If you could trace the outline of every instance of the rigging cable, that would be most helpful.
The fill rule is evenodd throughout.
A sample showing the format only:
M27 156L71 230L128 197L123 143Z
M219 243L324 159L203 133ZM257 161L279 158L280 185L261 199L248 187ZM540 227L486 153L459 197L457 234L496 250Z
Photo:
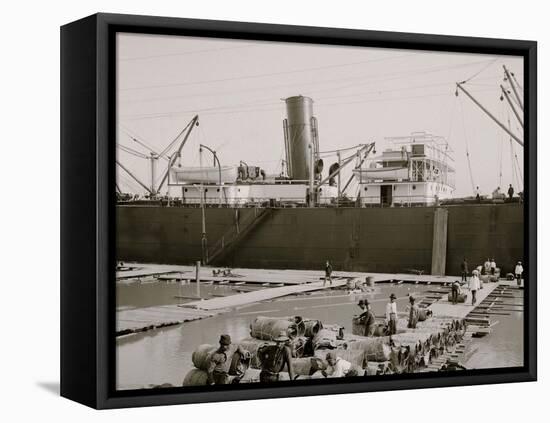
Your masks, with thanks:
M472 190L472 193L475 192L475 186L471 163L469 151L469 146L466 128L464 115L465 115L464 107L463 106L461 98L460 101L459 99L460 105L462 120L464 136L466 148L466 153L467 159L470 178Z

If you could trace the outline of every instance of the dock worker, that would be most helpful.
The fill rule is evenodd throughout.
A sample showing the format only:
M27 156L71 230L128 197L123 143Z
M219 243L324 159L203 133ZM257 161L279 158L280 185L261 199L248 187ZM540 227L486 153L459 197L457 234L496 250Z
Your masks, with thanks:
M475 305L476 301L477 301L476 296L477 292L480 288L480 284L479 273L477 270L474 270L470 279L469 285L469 289L472 294L472 305Z
M218 385L227 384L229 380L226 363L228 359L227 354L231 344L231 340L230 336L226 334L222 334L220 337L218 349L210 355L207 368L208 384L211 385Z
M468 263L466 259L467 258L464 258L462 263L461 263L462 281L465 282L467 281L468 271Z
M495 275L497 266L494 258L492 258L490 264L490 273L491 275Z
M520 286L521 284L521 282L523 270L522 262L520 261L518 261L515 267L515 272L514 270L515 277L517 281L517 285Z
M326 357L327 365L328 363L327 369L322 371L323 376L331 378L346 377L358 376L357 369L353 368L351 363L337 356L334 352L331 351L327 353Z
M491 265L491 261L488 257L484 263L483 268L483 270L485 275L488 275L490 272Z
M476 186L476 188L474 192L477 202L479 203L481 202L480 191L479 186Z
M419 319L419 309L417 305L415 303L415 298L412 296L409 297L410 306L408 323L407 327L410 328L416 328L417 323Z
M390 298L390 302L386 306L386 321L388 328L388 335L392 335L396 334L397 330L397 312L396 297L394 293L391 293Z
M285 331L283 331L273 340L277 343L274 345L266 345L261 347L258 351L258 357L260 361L261 370L259 378L261 383L277 382L279 379L279 374L287 365L290 380L294 380L294 375L292 354L289 345L289 339Z
M514 191L514 190L511 184L510 184L507 193L508 191L509 200L511 201L513 197Z
M330 281L330 285L332 285L332 277L331 279L332 271L332 267L329 261L327 259L325 267L325 277L323 285L324 287L328 279L329 283Z
M452 303L453 305L457 304L458 300L458 297L460 293L460 284L458 280L456 280L451 286L451 295Z
M370 303L366 300L359 300L358 306L364 311L359 315L359 319L360 319L364 326L364 336L370 337L374 335L374 332L376 320L374 315L371 309Z

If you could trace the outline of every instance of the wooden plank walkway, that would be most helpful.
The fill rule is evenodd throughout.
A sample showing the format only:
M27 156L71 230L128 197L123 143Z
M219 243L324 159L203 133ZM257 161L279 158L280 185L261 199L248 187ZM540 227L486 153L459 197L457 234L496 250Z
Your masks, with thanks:
M116 280L135 279L145 277L153 276L157 276L169 273L178 272L168 267L155 267L153 268L141 268L136 270L118 271L116 273Z
M477 291L477 304L472 306L471 303L471 292L465 289L461 292L467 293L467 297L465 303L452 304L448 299L446 295L438 301L433 303L429 308L430 308L435 316L439 317L460 318L464 318L491 294L500 283L498 282L490 282L488 283L484 283L483 289Z
M117 311L116 320L116 335L119 336L132 333L136 333L158 328L175 325L182 323L209 317L216 315L218 313L201 310L185 308L177 305L166 305L164 306L158 306L134 309L125 309Z
M206 300L192 302L180 305L183 307L193 307L202 310L220 310L228 308L236 307L273 299L289 295L344 286L347 284L347 279L343 279L333 280L332 284L327 283L324 287L323 282L317 282L305 283L298 285L285 286L277 288L272 288L242 293L225 297L214 298Z
M232 269L233 276L213 276L212 271L218 267L201 267L200 275L201 281L211 281L215 283L225 283L244 282L248 284L271 284L300 285L312 280L319 280L324 277L324 269L316 270L291 270L269 269L256 269L238 268ZM372 277L375 283L395 282L400 283L447 285L461 277L455 276L440 276L399 273L349 272L342 271L334 271L333 278L358 278L363 282L368 277ZM172 273L175 279L180 279L180 271L184 279L195 282L195 270L194 266L174 265L163 265L127 263L133 267L140 268L137 270L117 272L117 280L162 275L164 279L168 279Z

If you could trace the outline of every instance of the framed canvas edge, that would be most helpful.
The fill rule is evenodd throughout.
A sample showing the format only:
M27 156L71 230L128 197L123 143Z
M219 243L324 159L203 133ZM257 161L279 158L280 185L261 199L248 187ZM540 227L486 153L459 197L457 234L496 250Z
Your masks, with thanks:
M115 32L124 28L145 29L157 33L186 31L213 32L219 37L238 36L253 39L275 38L288 40L292 38L306 42L345 44L358 40L363 45L381 46L398 45L402 48L485 53L500 51L525 57L524 65L527 69L526 102L529 106L527 142L528 152L525 157L529 190L526 194L529 206L526 211L528 235L525 240L525 249L530 276L536 281L536 150L536 58L537 44L533 41L495 39L420 34L280 25L112 14L92 15L96 20L97 61L95 67L97 87L96 109L97 113L96 140L96 237L93 241L96 247L96 297L94 301L97 333L92 334L96 348L95 377L96 397L94 403L85 403L98 409L255 399L413 389L533 381L537 379L536 322L536 282L530 283L526 291L529 307L526 313L525 327L528 334L525 356L527 363L521 370L512 372L508 369L493 369L491 373L460 376L436 375L419 379L392 379L363 382L300 386L263 387L209 392L171 392L142 390L137 394L126 394L122 391L114 392L110 386L110 376L114 375L115 365L110 348L114 339L114 331L111 324L115 308L109 286L115 259L109 255L114 244L113 212L114 208L114 184L108 183L114 179L114 162L109 144L114 132L114 121L107 112L113 100L114 75L110 70L116 57L110 45Z

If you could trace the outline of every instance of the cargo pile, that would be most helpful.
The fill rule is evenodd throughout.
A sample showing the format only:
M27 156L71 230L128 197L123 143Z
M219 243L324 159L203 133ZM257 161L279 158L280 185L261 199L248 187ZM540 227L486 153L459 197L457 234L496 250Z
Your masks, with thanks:
M286 333L289 339L288 343L293 355L293 369L296 378L303 379L324 377L322 372L328 368L327 355L330 351L336 356L350 363L359 375L364 376L398 373L412 373L427 367L431 362L442 354L452 351L455 345L461 341L465 333L466 325L464 320L429 318L419 322L416 329L407 329L407 319L398 319L397 334L390 336L383 336L383 326L377 331L381 336L368 337L352 334L344 334L343 328L337 325L328 326L317 320L303 319L297 316L276 318L268 317L257 317L250 325L250 337L238 341L231 345L227 353L228 359L226 365L230 380L235 379L235 368L240 362L234 359L235 353L239 347L250 354L244 377L240 378L240 383L258 382L261 365L258 354L259 349L265 345L275 345L274 339L282 332ZM218 347L207 344L198 347L192 355L193 369L184 377L183 386L205 385L207 381L206 371L210 356ZM283 371L279 380L288 380L288 373Z

